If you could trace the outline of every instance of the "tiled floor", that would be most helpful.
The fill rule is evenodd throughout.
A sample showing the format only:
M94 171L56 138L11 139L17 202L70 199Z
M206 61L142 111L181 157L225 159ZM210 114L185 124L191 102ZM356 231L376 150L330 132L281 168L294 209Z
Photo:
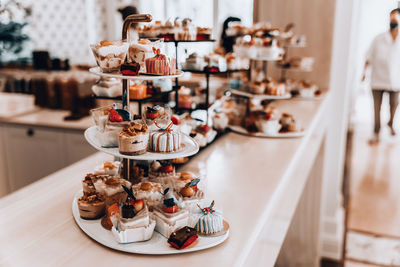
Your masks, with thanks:
M397 137L390 136L386 125L388 117L388 104L382 105L382 125L381 142L377 145L372 146L368 144L368 139L370 138L372 130L372 99L367 93L363 96L359 97L355 106L356 110L356 115L353 120L354 130L352 162L350 176L350 195L348 211L348 230L362 231L368 233L397 238L400 241L400 130ZM368 265L353 265L359 263L353 262L347 262L345 266L370 266ZM396 127L400 125L399 121L400 115L395 118ZM349 246L346 247L349 255ZM348 241L347 245L353 246ZM384 103L387 103L387 99L384 99Z

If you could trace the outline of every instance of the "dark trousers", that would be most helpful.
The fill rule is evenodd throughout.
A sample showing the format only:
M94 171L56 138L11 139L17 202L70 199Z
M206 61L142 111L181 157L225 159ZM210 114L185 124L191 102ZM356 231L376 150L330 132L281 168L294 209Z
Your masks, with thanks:
M374 105L374 133L379 133L381 124L380 119L381 108L383 93L385 92L389 94L390 114L390 119L388 123L389 126L392 127L395 114L398 104L399 92L390 91L388 90L375 89L373 90L372 90Z

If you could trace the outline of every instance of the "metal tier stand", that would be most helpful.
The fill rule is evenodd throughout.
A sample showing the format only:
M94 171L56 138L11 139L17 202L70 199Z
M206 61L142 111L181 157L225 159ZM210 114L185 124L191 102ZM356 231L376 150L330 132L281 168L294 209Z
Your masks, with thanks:
M127 17L124 21L122 31L122 40L126 40L128 37L128 32L130 28L133 23L146 22L151 22L153 17L149 14L134 14L136 15L131 15ZM130 104L129 89L129 80L127 79L123 79L122 82L123 95L122 98L122 109L126 109L129 111ZM122 174L125 179L130 180L131 180L131 175L130 177L131 171L131 169L133 162L132 160L123 157L122 162L123 168L123 172ZM141 106L139 111L140 113L141 111Z

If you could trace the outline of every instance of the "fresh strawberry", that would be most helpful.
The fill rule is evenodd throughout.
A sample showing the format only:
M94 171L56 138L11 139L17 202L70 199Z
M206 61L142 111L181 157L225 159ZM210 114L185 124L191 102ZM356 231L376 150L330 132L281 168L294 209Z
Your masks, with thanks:
M268 120L272 119L271 118L271 114L270 113L266 113L265 115L265 119Z
M170 173L173 172L174 169L172 165L164 165L166 166L161 166L160 168L160 172L166 173Z
M180 120L177 116L173 115L171 118L171 122L172 121L174 125L179 125L180 124Z
M138 199L133 201L132 200L132 205L133 205L136 211L137 212L138 212L143 209L144 205L144 201L142 199Z
M197 185L196 185L192 187L195 192L199 191L198 190L198 189Z
M156 109L149 107L148 106L146 113L146 118L149 119L153 120L157 118L159 115L158 111Z
M110 225L110 229L111 228L113 224L112 223L110 219L111 216L120 212L120 208L118 203L115 203L113 204L107 208L107 223L109 227Z
M109 120L112 122L121 122L123 121L123 117L115 110L114 109L110 109L109 112Z
M167 213L173 213L177 212L178 208L176 204L173 206L169 207L163 206L163 211Z
M206 124L202 126L202 130L206 133L210 130L210 127Z

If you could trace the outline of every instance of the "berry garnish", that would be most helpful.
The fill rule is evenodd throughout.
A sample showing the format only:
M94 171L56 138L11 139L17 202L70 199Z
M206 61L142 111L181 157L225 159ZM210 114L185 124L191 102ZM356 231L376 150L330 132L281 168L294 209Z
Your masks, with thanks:
M174 114L171 118L171 122L172 121L174 125L179 125L180 123L180 119L175 115Z
M132 201L132 205L133 205L136 211L137 212L138 212L143 209L144 205L144 201L141 199L137 200Z
M174 171L174 169L172 165L173 164L167 164L169 165L161 166L160 168L160 172L166 173L170 173Z
M175 203L173 198L168 198L170 199L165 199L163 202L164 206L163 207L163 211L167 213L175 213L178 209L177 205Z
M110 122L121 122L123 121L123 117L115 110L114 109L110 109L109 112L109 118Z
M157 118L159 115L158 110L154 108L150 107L147 107L146 113L146 117L149 119L153 120Z

